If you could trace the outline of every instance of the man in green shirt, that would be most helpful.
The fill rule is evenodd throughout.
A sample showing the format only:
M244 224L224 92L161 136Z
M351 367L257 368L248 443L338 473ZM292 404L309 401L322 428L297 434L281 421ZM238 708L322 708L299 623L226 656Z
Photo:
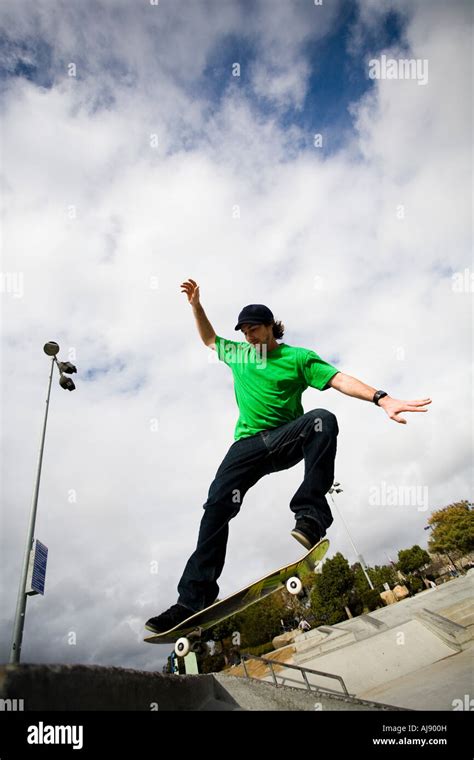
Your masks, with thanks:
M243 333L246 341L233 341L217 336L201 305L198 284L190 278L181 287L192 307L200 337L232 371L235 396L239 412L234 432L234 440L217 471L208 493L195 550L188 561L178 585L179 601L163 613L148 620L144 627L157 633L169 630L194 612L213 604L220 590L217 582L224 565L230 520L239 512L245 492L265 475L291 467L305 459L304 479L288 505L295 515L296 523L291 533L308 550L323 537L333 520L325 495L333 484L338 426L335 414L319 407L305 413L301 403L302 392L309 386L322 391L332 387L347 395L376 403L395 421L403 424L407 421L398 415L403 411L424 412L431 400L400 401L342 372L322 359L312 350L276 342L283 336L284 326L275 320L269 308L261 304L249 304L240 312L235 329Z

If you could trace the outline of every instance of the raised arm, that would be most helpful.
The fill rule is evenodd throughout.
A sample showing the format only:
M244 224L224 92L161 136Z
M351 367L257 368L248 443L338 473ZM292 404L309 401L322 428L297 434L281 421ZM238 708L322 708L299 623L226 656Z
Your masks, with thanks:
M199 334L205 345L215 349L215 342L216 334L211 324L208 319L200 302L199 285L193 280L189 278L181 284L181 291L186 293L190 304L192 308Z
M351 376L339 372L328 381L328 385L345 394L362 400L373 401L374 396L376 389ZM430 398L409 401L399 400L386 395L378 401L378 405L383 408L386 413L390 418L399 423L406 424L406 419L399 416L399 412L424 412L428 411L425 407L432 402Z

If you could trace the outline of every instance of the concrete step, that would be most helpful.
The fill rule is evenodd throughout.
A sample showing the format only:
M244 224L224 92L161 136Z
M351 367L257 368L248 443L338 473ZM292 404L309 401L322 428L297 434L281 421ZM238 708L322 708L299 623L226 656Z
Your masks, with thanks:
M356 641L360 641L378 634L389 629L384 622L372 617L367 614L363 614L358 617L350 620L344 621L344 626L337 625L331 626L321 626L306 633L295 636L294 641L296 651L300 654L310 649L314 651L315 647L319 647L320 652L330 651L337 648L353 644Z
M360 641L384 631L388 630L386 623L370 616L370 614L361 614L360 616L344 622L344 631L351 631L354 635L356 641ZM342 629L338 626L336 626L340 630Z
M335 627L325 626L313 630L296 638L294 642L294 662L297 664L302 664L308 656L312 657L351 645L356 641L356 637L352 631L342 630Z

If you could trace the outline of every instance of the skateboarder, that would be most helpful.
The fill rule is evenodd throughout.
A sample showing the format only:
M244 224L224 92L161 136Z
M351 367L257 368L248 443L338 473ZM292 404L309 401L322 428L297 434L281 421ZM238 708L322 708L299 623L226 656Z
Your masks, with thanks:
M324 361L312 350L277 342L284 334L284 325L276 320L268 306L257 304L246 305L240 313L235 329L243 333L246 341L233 341L217 336L200 303L199 285L193 280L189 279L180 286L192 308L200 337L232 371L239 414L234 433L234 440L217 471L208 493L195 550L189 559L179 582L177 603L161 614L148 620L146 626L157 633L169 630L191 615L213 603L219 592L217 581L223 569L229 529L227 524L239 512L246 491L265 475L292 467L304 458L304 480L288 504L297 519L291 535L308 549L323 537L333 520L325 495L333 484L338 426L335 414L320 407L304 413L301 401L302 392L309 386L322 390L334 388L346 395L372 402L381 407L392 420L405 424L400 412L424 412L431 399L400 401L346 374Z

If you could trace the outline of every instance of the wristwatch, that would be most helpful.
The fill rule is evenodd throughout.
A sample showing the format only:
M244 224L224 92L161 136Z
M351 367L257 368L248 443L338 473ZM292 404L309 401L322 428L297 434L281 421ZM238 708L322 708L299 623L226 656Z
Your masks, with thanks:
M387 393L382 390L377 390L372 399L374 403L378 406L379 404L380 399L388 395Z

